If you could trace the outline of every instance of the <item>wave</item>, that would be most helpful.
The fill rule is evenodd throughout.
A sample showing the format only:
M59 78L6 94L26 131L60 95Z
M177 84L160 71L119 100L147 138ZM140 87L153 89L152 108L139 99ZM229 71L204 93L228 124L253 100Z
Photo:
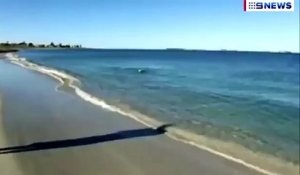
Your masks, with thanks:
M180 142L185 143L214 154L247 167L251 169L267 175L290 174L299 174L299 165L284 161L276 157L266 154L258 152L254 152L238 144L231 142L226 142L202 135L196 134L188 130L173 126L166 129L167 130L166 134L168 137ZM59 81L60 83L56 88L62 86L66 86L70 88L83 100L109 111L118 113L124 116L126 116L139 122L149 127L155 128L162 125L163 123L141 113L128 108L129 109L123 109L109 104L103 100L88 93L80 88L81 83L80 80L71 75L61 71L27 61L26 58L19 57L17 54L9 53L5 56L10 62L24 68L39 72L47 75Z

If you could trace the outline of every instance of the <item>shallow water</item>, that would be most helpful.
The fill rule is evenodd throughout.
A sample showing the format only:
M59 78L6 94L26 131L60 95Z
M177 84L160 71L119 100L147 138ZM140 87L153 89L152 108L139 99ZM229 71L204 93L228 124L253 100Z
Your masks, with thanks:
M36 63L62 70L75 76L81 81L81 87L92 94L106 100L110 104L125 108L135 110L159 120L171 122L178 126L186 128L194 132L199 133L223 140L233 141L253 150L268 153L299 164L299 54L279 53L281 54L242 52L211 52L168 50L170 51L122 50L26 50L18 54ZM145 73L139 73L138 69L144 69Z

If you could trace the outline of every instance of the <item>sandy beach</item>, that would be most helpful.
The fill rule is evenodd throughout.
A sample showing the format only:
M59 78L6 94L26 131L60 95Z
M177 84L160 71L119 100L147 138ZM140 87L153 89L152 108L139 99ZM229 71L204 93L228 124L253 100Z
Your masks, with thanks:
M251 175L260 173L243 166L197 148L171 139L165 136L163 129L159 130L149 128L126 117L105 110L85 102L78 97L68 92L56 90L57 82L47 76L18 67L0 59L0 161L1 175L39 175L68 174L72 175L107 174L117 174L144 175L152 174L177 175L207 175L221 174L226 175Z

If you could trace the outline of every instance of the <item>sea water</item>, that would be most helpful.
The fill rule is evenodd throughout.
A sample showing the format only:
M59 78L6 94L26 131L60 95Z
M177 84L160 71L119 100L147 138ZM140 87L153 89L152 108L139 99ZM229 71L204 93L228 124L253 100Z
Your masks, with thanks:
M63 71L76 77L80 82L80 88L99 98L103 99L109 104L139 112L160 121L166 122L202 135L226 141L237 143L251 150L270 154L287 161L299 164L299 58L299 54L287 53L242 52L222 51L197 51L175 50L125 50L83 49L57 50L26 50L19 52L19 55L32 62Z

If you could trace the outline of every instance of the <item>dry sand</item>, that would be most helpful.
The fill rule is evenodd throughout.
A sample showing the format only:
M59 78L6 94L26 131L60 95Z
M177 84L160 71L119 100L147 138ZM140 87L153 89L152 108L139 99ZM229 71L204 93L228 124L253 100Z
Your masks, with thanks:
M6 175L21 175L23 174L21 169L19 167L15 158L13 154L9 154L11 155L1 155L0 158L0 168L1 174ZM0 92L0 143L1 147L6 146L8 146L4 133L3 118L3 112L1 94L1 90Z

